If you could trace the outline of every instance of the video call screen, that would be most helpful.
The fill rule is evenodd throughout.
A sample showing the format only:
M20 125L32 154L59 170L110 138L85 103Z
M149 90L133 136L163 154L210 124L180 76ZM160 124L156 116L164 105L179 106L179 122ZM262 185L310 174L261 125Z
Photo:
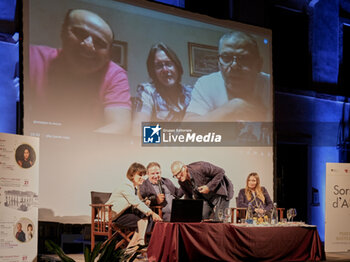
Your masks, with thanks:
M187 163L198 161L207 161L224 169L234 185L234 196L229 205L236 206L235 199L240 189L246 187L246 179L249 173L258 172L262 183L273 198L273 100L271 42L271 34L269 30L192 13L181 9L147 1L79 0L25 0L24 17L24 135L40 137L39 219L45 221L90 222L90 191L112 192L126 177L126 171L133 162L139 162L146 166L150 162L158 162L161 166L163 176L170 179L178 186L170 171L171 162L178 160ZM161 131L154 134L148 132L158 125Z

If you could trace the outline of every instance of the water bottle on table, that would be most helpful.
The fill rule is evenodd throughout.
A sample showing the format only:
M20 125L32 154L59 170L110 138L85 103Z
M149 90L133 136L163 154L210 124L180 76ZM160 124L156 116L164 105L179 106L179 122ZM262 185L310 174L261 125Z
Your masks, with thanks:
M278 216L277 207L277 203L274 203L273 208L271 214L271 224L278 224Z

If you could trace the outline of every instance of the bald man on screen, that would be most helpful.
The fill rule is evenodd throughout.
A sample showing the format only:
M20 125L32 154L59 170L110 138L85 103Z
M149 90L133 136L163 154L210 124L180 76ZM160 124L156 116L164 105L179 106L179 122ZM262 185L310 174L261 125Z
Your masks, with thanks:
M128 78L125 70L110 60L110 53L114 35L111 28L104 19L91 11L80 9L74 9L67 12L61 31L62 48L53 48L45 46L30 46L30 89L29 93L32 104L29 108L35 120L51 121L60 123L63 127L67 126L100 132L122 134L128 132L131 124L131 105Z

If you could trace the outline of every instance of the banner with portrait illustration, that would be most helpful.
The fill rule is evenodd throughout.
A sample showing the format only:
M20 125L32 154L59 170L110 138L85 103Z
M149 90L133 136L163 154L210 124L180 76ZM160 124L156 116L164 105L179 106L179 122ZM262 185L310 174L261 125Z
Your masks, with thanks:
M350 173L350 163L327 163L326 170L326 200L325 231L325 252L338 252L350 250Z
M1 133L0 133L0 229L1 233L0 238L0 261L6 262L7 261L34 261L37 255L38 229L38 203L39 173L39 138Z

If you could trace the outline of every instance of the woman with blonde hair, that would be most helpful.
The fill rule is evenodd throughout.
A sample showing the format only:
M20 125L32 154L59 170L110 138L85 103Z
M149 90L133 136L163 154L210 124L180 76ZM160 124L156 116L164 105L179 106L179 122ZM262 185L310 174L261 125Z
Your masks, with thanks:
M262 214L271 210L273 206L273 203L266 188L260 185L260 179L257 173L253 172L248 175L246 182L246 187L240 190L237 200L237 208L247 208L250 203L253 208L255 214Z

